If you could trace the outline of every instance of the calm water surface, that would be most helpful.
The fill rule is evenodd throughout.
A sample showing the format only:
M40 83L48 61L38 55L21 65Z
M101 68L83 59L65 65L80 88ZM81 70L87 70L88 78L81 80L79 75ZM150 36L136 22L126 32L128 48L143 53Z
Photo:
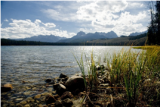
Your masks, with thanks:
M28 84L43 84L45 79L47 78L51 78L58 77L60 73L64 73L68 75L69 76L73 75L77 73L80 73L80 69L79 69L73 54L79 59L83 51L89 59L92 51L93 50L95 60L98 60L99 55L100 56L102 57L101 61L103 64L103 59L106 54L108 58L109 57L107 53L111 54L119 52L123 47L126 51L127 50L131 47L129 46L1 46L1 83L10 83L14 85L21 85L23 81L27 81ZM134 51L139 51L141 50L131 49Z

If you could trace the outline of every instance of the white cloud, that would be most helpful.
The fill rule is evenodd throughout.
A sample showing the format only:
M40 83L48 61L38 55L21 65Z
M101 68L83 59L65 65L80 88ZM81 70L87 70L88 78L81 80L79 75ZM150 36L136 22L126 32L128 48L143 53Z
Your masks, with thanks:
M116 32L119 36L123 34L128 35L133 32L139 32L143 30L143 31L148 29L146 25L149 21L148 9L146 9L145 5L147 5L143 2L135 1L136 2L130 1L124 1L126 0L120 1L79 1L79 0L75 2L71 2L66 5L61 5L53 6L53 8L42 10L48 17L58 21L75 22L80 26L82 26L78 29L87 32L108 32L112 30ZM90 24L89 26L88 24L89 22Z
M60 21L74 21L78 18L76 18L76 14L72 13L62 13L53 9L45 9L47 10L42 10L43 13L47 14L48 17L55 20Z
M1 37L4 38L24 38L33 36L44 35L53 35L63 37L72 37L74 33L69 33L65 30L63 30L55 29L56 25L53 23L44 23L40 21L42 20L36 19L33 23L32 21L28 19L24 20L21 20L11 19L12 21L13 22L9 23L10 27L1 28ZM52 28L52 30L49 29Z
M8 22L8 20L6 18L4 21Z

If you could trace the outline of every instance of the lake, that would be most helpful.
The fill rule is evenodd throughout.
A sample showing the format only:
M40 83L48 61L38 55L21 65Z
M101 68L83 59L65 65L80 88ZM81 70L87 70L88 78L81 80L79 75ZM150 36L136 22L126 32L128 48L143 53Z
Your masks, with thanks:
M103 63L103 59L106 54L108 58L109 57L107 54L108 52L111 56L111 54L119 52L123 47L125 51L126 50L127 50L131 47L129 46L1 46L1 83L10 83L14 85L23 85L21 81L27 81L28 84L24 84L26 85L37 84L43 84L45 79L48 78L53 78L58 77L60 73L64 73L70 76L80 72L80 70L78 66L74 57L74 54L79 60L82 53L83 52L88 57L86 58L90 58L91 53L93 50L94 57L97 62L100 55L101 59L101 63ZM141 51L138 49L131 49L134 51Z
M125 51L126 50L130 49L130 46L1 46L1 85L8 83L12 84L13 88L11 91L7 92L2 92L1 95L1 99L2 103L7 105L10 106L15 106L26 100L32 99L32 100L29 104L33 106L37 106L41 104L45 105L45 95L52 94L56 93L55 92L55 91L52 84L45 83L45 80L49 78L53 79L57 77L59 77L60 73L63 73L69 76L76 74L80 74L81 73L77 63L74 57L74 55L76 56L79 61L80 58L82 53L84 53L89 62L92 51L94 55L94 58L96 62L101 58L101 64L105 64L104 60L105 56L108 58L114 53L115 53L119 52L123 47ZM40 100L35 99L35 96L40 94L41 96ZM137 49L132 49L132 51L140 52L139 51L141 50ZM87 65L85 62L85 66L87 69Z

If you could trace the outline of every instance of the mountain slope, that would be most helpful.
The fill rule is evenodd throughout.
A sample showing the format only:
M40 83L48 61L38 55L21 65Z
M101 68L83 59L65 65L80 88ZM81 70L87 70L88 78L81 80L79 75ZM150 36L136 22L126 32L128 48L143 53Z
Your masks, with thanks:
M118 37L116 33L112 31L107 33L100 33L98 32L85 34L83 31L81 31L76 34L78 35L75 35L75 36L71 38L58 41L59 42L64 43L62 42L67 43L73 43L78 42L76 43L82 42L91 41L92 40L99 39L110 38L114 38Z
M63 39L67 39L65 37L61 37L52 35L38 35L40 36L35 36L28 38L21 39L17 39L15 40L20 40L33 41L47 42L56 42Z

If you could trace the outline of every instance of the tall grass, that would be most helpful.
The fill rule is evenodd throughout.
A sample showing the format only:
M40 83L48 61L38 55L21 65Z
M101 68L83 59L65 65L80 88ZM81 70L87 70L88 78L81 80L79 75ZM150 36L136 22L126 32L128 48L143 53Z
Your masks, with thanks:
M90 59L87 58L85 54L83 54L82 52L81 57L79 61L74 54L73 54L76 60L77 64L78 64L82 74L84 81L84 82L86 88L86 92L87 90L88 87L91 92L92 91L94 90L92 89L96 90L98 86L98 83L96 71L96 67L95 63L96 63L94 59L93 51L92 50ZM84 62L85 64L85 65L87 68L87 75L85 74L86 70L85 72ZM83 59L85 59L85 63L84 60ZM86 86L88 85L89 87Z
M135 107L137 103L137 101L139 101L140 94L142 93L144 86L143 81L144 83L145 79L151 79L151 83L155 83L155 81L160 81L160 47L156 46L152 47L150 45L148 49L144 47L142 48L148 50L142 50L139 52L134 52L132 51L132 47L128 50L126 51L125 52L123 48L119 53L113 53L115 54L109 56L107 53L107 57L106 55L104 62L106 62L106 67L107 69L110 73L110 85L112 85L116 87L117 85L121 85L125 87L127 97L128 101L128 105L131 107ZM75 56L75 58L79 66L83 76L86 86L88 81L88 84L90 91L93 91L93 89L97 89L98 85L97 75L96 68L96 63L93 56L93 51L92 51L90 59L89 59L85 61L92 60L88 63L87 67L89 64L88 73L88 77L85 76L84 65L83 58L83 53L79 62ZM156 95L157 95L156 100L160 102L158 99L159 97L160 99L160 95L159 91L155 91ZM99 58L99 60L98 64L100 65L100 62L101 58ZM148 94L149 91L146 91L145 94ZM156 89L156 90L160 90L160 89ZM87 77L88 79L88 80L86 79Z

